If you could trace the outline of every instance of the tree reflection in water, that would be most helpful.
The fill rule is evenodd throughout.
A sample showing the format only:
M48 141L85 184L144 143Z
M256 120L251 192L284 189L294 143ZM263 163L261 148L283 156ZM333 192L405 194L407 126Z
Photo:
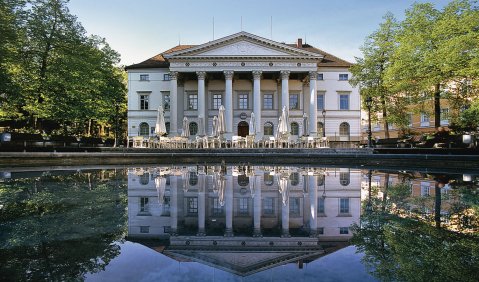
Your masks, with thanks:
M123 171L110 170L80 173L43 173L38 174L37 177L21 178L0 183L0 231L0 280L5 281L41 280L60 281L82 279L86 273L101 271L114 258L120 253L120 247L113 242L122 239L125 233L127 220L126 209L127 203L125 175Z
M389 187L387 183L378 189L373 189L371 198L363 203L363 211L360 222L353 227L354 235L351 242L358 247L358 252L364 252L363 261L369 272L379 279L385 281L477 281L479 270L479 246L478 225L479 197L477 185L467 184L457 180L447 180L452 188L448 193L437 193L444 185L444 179L436 175L429 178L435 181L435 195L426 197L412 196L410 185L404 183ZM383 193L382 199L377 196L380 189ZM435 210L434 214L423 212L426 210Z

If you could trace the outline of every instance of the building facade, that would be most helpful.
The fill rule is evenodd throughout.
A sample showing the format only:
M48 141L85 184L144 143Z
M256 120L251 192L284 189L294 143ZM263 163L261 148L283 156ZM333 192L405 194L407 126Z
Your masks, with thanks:
M158 108L161 104L164 107L168 136L176 136L180 134L184 117L188 118L188 126L192 137L198 132L198 126L205 124L206 135L212 132L213 117L218 114L218 110L221 105L225 106L226 138L248 135L251 113L255 116L255 133L257 140L274 135L283 107L289 108L289 128L292 136L300 136L307 132L311 136L322 136L325 127L325 134L330 140L359 141L361 134L360 92L349 84L351 63L343 60L307 44L303 44L300 38L296 44L281 43L244 32L241 32L199 45L179 45L143 62L126 67L128 74L128 136L153 136Z

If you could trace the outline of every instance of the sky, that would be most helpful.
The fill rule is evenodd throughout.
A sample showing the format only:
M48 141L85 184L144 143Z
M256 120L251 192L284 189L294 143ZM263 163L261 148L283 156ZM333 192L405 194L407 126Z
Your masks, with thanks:
M88 33L104 37L113 49L121 53L121 64L126 65L138 63L175 46L180 43L197 45L242 31L280 42L295 43L299 37L307 43L348 61L355 62L355 57L361 57L360 47L367 36L376 30L387 12L392 12L398 20L404 19L404 11L415 2L427 2L419 0L249 0L70 0L68 5L71 14L75 15ZM450 1L444 0L431 1L439 10Z

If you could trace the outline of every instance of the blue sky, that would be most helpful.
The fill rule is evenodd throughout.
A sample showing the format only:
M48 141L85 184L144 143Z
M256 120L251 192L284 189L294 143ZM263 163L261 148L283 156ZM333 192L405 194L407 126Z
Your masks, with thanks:
M241 27L245 31L267 38L271 38L271 16L272 18L272 39L279 42L294 43L299 38L314 46L354 63L354 56L361 56L359 49L368 35L378 28L384 14L390 10L399 19L404 18L404 11L415 2L427 2L425 1L399 0L288 0L126 0L70 0L69 6L71 14L76 15L89 34L93 34L105 37L110 45L121 54L122 64L127 65L140 62L178 44L201 44L213 40L213 16L215 24L215 39L241 31ZM441 8L450 1L444 0L431 1L437 8Z

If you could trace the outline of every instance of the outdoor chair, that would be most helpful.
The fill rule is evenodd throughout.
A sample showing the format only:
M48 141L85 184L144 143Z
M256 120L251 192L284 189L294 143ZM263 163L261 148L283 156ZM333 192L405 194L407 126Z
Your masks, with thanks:
M318 144L319 142L319 147L325 148L329 148L329 139L326 137L320 137L318 141L320 141L315 143Z
M268 140L265 141L265 145L269 146L267 147L270 148L275 148L276 146L276 138L272 136L270 136Z
M144 137L142 136L135 136L132 138L133 142L133 148L141 148L143 147L143 143Z
M246 148L254 148L255 146L255 136L253 135L247 135L245 140L246 146Z

